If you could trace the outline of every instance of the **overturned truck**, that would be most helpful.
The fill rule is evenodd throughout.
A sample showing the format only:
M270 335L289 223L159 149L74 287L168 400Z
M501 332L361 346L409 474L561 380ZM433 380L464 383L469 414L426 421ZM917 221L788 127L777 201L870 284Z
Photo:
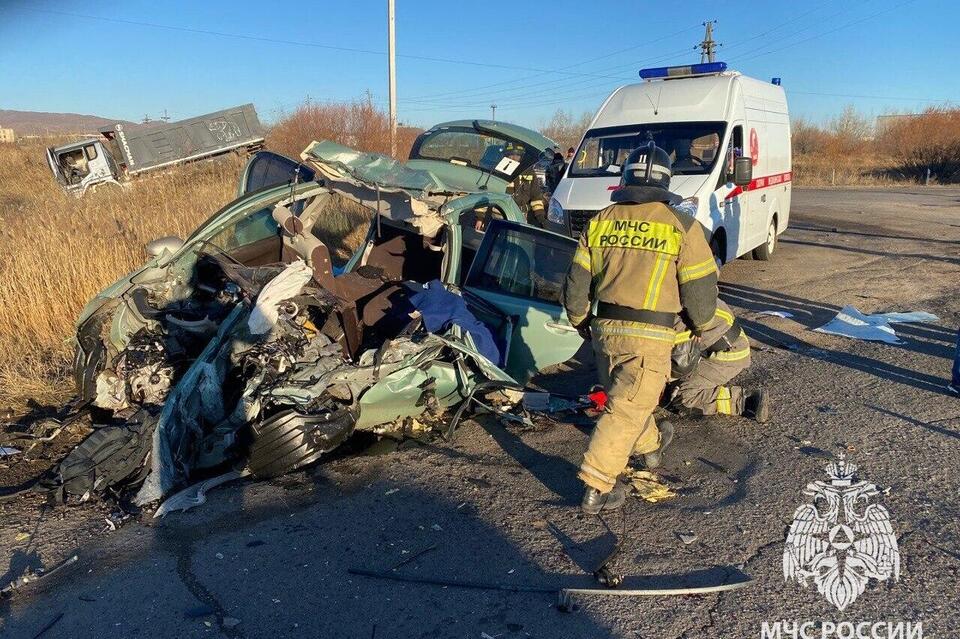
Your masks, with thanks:
M300 468L329 453L357 431L377 432L426 413L436 417L468 400L476 389L522 386L535 371L569 359L581 345L581 338L565 317L559 300L562 282L575 250L574 240L528 225L506 189L511 174L527 167L502 161L505 143L524 144L531 165L552 142L534 132L504 124L473 121L424 132L407 163L325 142L311 144L299 163L265 151L253 157L240 186L242 196L216 213L185 241L166 239L146 267L112 285L88 304L77 324L75 371L80 394L101 424L46 479L68 496L127 490L140 505L154 501L198 478L234 468L264 479ZM342 267L334 264L328 227L344 217L344 207L363 207L370 220L365 240ZM429 146L436 132L455 132L457 144Z

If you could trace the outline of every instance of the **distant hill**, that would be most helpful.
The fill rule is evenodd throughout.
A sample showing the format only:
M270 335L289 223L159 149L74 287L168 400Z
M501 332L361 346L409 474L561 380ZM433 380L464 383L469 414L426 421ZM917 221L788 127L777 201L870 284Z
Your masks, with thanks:
M38 135L76 133L97 133L98 128L119 122L127 126L135 124L124 120L111 119L98 116L72 113L55 113L9 110L0 109L0 127L14 129L16 135Z

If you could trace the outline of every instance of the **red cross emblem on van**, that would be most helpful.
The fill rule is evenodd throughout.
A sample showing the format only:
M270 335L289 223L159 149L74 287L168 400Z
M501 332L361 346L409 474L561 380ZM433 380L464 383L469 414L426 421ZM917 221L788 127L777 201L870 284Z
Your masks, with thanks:
M759 159L759 142L757 133L755 129L751 128L749 136L749 149L752 165L756 166Z

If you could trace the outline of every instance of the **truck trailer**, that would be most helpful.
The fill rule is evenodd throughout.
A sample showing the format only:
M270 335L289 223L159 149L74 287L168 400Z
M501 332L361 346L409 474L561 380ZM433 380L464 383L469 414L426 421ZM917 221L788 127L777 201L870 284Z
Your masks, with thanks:
M248 104L167 124L150 127L133 127L118 123L99 129L101 136L47 149L47 160L52 172L65 191L81 195L90 187L104 183L119 184L143 173L186 162L217 156L231 151L252 152L262 147L264 140L263 130L253 105Z

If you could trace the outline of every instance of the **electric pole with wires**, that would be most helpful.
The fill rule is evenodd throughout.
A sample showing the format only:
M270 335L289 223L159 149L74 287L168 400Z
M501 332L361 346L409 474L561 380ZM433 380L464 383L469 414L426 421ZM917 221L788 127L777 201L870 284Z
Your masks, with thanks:
M490 105L491 111L491 120L495 121L495 113L497 106L496 104L492 104Z
M705 35L703 40L699 45L701 52L701 63L715 61L715 56L716 48L722 45L713 40L712 29L717 20L703 22L705 29Z
M394 0L388 0L388 71L389 113L390 141L391 156L396 157L397 151L397 118L396 95L395 38L395 17Z

